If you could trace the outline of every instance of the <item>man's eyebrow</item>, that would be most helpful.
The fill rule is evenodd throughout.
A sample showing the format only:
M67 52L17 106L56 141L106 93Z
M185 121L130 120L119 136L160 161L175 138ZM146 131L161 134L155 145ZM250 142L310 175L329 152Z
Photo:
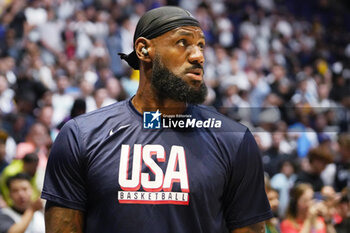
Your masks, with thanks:
M178 31L177 34L181 36L189 36L194 37L194 33L186 31ZM203 39L205 39L205 37L203 33L200 33L200 37Z

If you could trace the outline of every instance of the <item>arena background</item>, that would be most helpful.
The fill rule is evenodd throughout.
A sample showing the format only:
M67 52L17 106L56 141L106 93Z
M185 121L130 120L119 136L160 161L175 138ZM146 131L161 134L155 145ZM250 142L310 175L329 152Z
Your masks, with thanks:
M254 134L261 150L266 173L269 179L281 173L280 166L287 160L293 164L292 178L296 179L301 172L311 171L308 156L310 149L318 148L331 154L331 161L321 174L323 185L333 186L338 193L345 187L339 186L334 181L341 168L350 182L349 160L350 142L350 1L322 0L229 0L204 1L172 0L166 1L98 0L0 0L0 139L7 149L0 156L1 168L31 152L39 154L38 187L40 189L50 147L63 124L73 117L128 98L135 94L138 84L138 72L119 59L118 52L128 53L133 50L133 34L138 19L147 10L165 5L177 5L189 10L199 21L206 37L205 81L209 89L209 94L205 104L214 107L224 114L248 126ZM289 203L281 199L280 218ZM286 189L293 187L295 179Z

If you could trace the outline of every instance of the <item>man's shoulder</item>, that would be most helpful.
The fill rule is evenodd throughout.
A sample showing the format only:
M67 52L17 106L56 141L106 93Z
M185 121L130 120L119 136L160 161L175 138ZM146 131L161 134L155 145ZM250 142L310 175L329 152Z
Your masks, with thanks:
M112 104L79 116L71 120L70 121L70 125L75 124L81 130L85 131L85 130L89 131L94 128L101 129L112 124L120 122L127 122L131 121L132 115L128 106L128 100L117 102Z
M17 220L21 218L21 215L10 208L9 207L5 207L0 210L0 222L2 223L6 222L7 223L12 223L12 224L16 222Z
M6 208L4 208L0 210L0 232L8 232L8 231L10 228L15 222L15 220L8 215L9 214L4 213L4 209Z
M129 103L126 99L125 101L118 102L96 110L79 116L72 119L65 124L61 130L60 135L68 135L73 137L77 136L88 144L93 142L97 142L103 140L115 130L126 126L129 128L136 124L140 124L140 121L135 114L131 111Z
M126 111L128 110L127 107L127 103L129 103L125 100L123 101L117 102L104 107L98 109L79 116L75 118L74 119L79 122L85 122L97 119L101 120L105 118L108 118L118 116L123 116Z

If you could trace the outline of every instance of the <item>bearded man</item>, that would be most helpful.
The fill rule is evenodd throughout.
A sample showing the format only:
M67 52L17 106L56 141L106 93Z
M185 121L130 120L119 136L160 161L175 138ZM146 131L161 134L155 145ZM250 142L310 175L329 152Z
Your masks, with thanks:
M136 95L129 99L78 117L65 124L54 144L49 159L42 197L48 201L46 209L46 220L47 232L120 232L124 233L145 232L153 233L246 232L264 232L264 221L272 216L269 204L264 189L263 169L258 148L252 135L246 127L227 118L213 110L199 104L205 100L207 90L203 80L205 38L198 22L189 12L177 7L160 7L147 12L139 20L134 36L134 50L130 55L120 54L132 68L140 70L140 83Z

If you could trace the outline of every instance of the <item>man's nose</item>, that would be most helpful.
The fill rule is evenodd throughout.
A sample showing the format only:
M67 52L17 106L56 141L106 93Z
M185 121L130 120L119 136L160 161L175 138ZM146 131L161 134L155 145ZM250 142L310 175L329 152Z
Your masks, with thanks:
M22 197L20 198L25 198L27 196L27 192L25 190L21 190L19 191L18 192L18 196Z
M191 49L189 57L189 62L193 64L194 63L198 63L202 65L204 64L204 54L203 49L198 46L193 46Z

